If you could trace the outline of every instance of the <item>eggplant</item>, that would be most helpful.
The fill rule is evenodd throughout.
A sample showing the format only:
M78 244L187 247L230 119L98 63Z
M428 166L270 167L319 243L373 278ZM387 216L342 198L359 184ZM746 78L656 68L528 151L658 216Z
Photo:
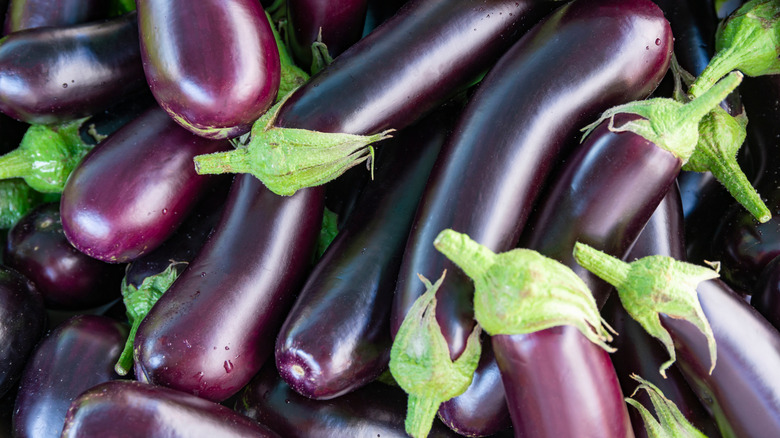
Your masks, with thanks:
M408 436L404 430L405 402L405 393L399 388L378 382L374 382L347 394L328 400L313 400L299 394L286 384L273 366L265 366L241 392L234 409L238 412L268 426L285 437L310 438L374 437L391 438L400 438ZM439 422L435 422L429 436L433 438L452 437L460 436L445 427Z
M236 393L248 382L272 353L275 337L308 271L322 221L323 201L322 189L304 190L291 197L280 197L265 189L260 181L249 175L241 175L232 184L223 215L215 230L196 257L155 305L138 328L134 345L135 372L138 379L188 392L213 401L222 401Z
M25 29L41 27L52 27L73 25L98 20L107 16L109 2L98 0L10 0L5 17L3 32L7 35Z
M335 57L361 38L367 9L368 0L333 0L326 2L311 0L286 0L287 18L288 42L291 53L297 64L308 69L317 59L313 54L313 44L317 42L325 45L326 54L330 57ZM326 64L319 62L317 71Z
M0 340L0 398L12 390L23 372L29 357L32 353L35 346L42 337L46 326L46 316L42 297L32 282L17 271L0 264L0 332L3 336Z
M13 415L14 436L35 438L60 437L66 414L72 401L83 392L101 383L118 378L112 367L120 353L127 333L127 326L109 318L96 315L78 315L67 320L56 327L37 345L25 368L21 381Z
M145 84L138 40L137 16L134 12L114 19L77 25L30 29L14 33L4 38L0 44L0 111L11 117L28 123L49 124L82 118L107 108L130 93L143 89Z
M775 258L766 265L759 276L751 297L750 304L770 322L775 327L780 329L780 278L777 276L780 275L780 268L777 267L780 265L780 256Z
M83 393L73 401L67 413L61 437L67 438L108 436L143 437L177 438L216 437L253 437L280 438L273 431L226 407L195 396L170 389L134 381L115 380L100 384Z
M124 263L135 259L159 246L182 222L209 186L214 181L213 177L196 175L191 158L200 153L230 149L228 141L206 139L192 134L174 122L158 107L152 107L95 147L71 174L63 191L60 208L62 224L65 235L76 248L91 257L110 263Z
M9 230L8 241L4 249L4 260L6 264L22 273L35 283L39 292L43 295L45 306L49 309L83 310L106 304L118 298L123 266L111 265L88 256L74 248L65 237L60 216L58 203L47 203L36 208L27 214Z
M355 206L355 210L310 274L292 309L288 314L276 340L275 356L277 368L284 379L294 390L309 398L330 399L355 389L378 377L387 367L391 342L389 334L389 311L405 239L408 234L417 204L441 145L449 132L457 107L454 103L450 108L443 108L403 131L380 150L373 179L361 192Z
M205 0L200 2L197 8L191 8L187 0L138 0L137 5L141 54L147 81L158 103L181 126L198 135L214 139L235 137L248 132L252 125L271 105L276 99L281 76L279 55L271 27L260 2L256 0L238 0L227 2L220 0Z

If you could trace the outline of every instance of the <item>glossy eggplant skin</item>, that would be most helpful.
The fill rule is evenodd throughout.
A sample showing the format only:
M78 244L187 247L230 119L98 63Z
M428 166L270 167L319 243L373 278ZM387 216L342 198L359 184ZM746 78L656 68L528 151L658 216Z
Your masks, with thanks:
M246 174L236 177L225 205L225 212L213 233L193 261L155 305L141 324L136 335L134 349L136 378L191 393L215 401L222 401L236 393L257 373L267 358L273 355L274 341L281 325L308 273L321 225L323 206L322 187L302 190L290 197L281 197L270 192L254 176Z
M4 35L30 28L73 25L88 22L107 17L109 2L98 0L11 0L8 5L4 25Z
M15 437L50 438L60 437L66 413L72 401L83 392L100 383L119 378L114 372L114 365L123 347L128 331L127 326L107 317L95 315L77 315L63 322L47 335L35 349L26 367L20 383L20 389L16 401L13 420Z
M309 276L282 328L276 341L275 356L278 371L289 385L304 396L316 399L330 399L351 391L375 379L387 368L391 343L389 330L390 306L404 246L418 202L433 164L455 118L457 107L442 109L401 132L383 146L378 156L373 180L362 190L350 217Z
M35 346L44 334L46 323L46 316L42 297L32 282L17 271L0 264L0 398L10 391L15 385L23 372L27 361Z
M284 437L305 438L379 437L386 438L401 438L408 437L404 429L404 423L406 408L406 394L399 388L376 382L371 383L352 392L330 400L315 400L302 396L285 383L273 366L265 366L242 391L234 407L236 411L266 425ZM459 437L436 420L428 437L434 438Z
M159 246L182 222L215 178L196 174L192 161L195 155L230 149L230 144L225 140L210 140L194 135L171 120L165 112L158 107L152 107L130 123L126 125L95 147L71 174L63 191L60 208L62 224L66 237L80 251L94 258L111 263L122 263L131 261Z
M414 0L407 3L400 11L335 59L330 65L299 88L281 108L275 126L355 134L375 133L387 129L402 129L478 79L521 34L554 7L553 3L542 0L486 0L477 5L471 0Z
M270 25L260 2L256 0L202 0L195 9L185 0L137 0L137 6L142 59L147 81L160 106L176 121L191 132L209 138L232 138L248 132L253 124L276 99L281 76L279 55Z
M286 0L289 37L289 48L297 64L308 70L312 63L312 50L311 46L321 34L321 41L327 46L329 54L334 58L361 38L367 9L368 0L333 0L325 2L314 0Z
M666 397L672 400L689 421L707 436L714 438L720 436L714 421L697 398L676 365L666 369L666 379L659 374L660 367L668 358L668 353L656 339L648 335L644 329L625 312L616 293L612 294L602 310L602 315L618 334L611 345L618 350L610 355L625 395L631 394L637 386L637 382L631 378L631 374L636 374L656 385ZM671 239L684 240L684 219L680 193L679 189L675 186L665 196L636 240L626 260L632 260L651 255L664 255L679 259L686 259L681 245L671 244ZM628 408L636 437L647 437L647 432L643 420L636 409ZM645 392L639 392L633 397L652 412L654 407Z
M136 14L132 12L110 20L69 26L29 29L8 35L0 45L0 111L16 119L30 123L47 124L80 118L96 113L112 105L128 94L145 87L144 77L139 46Z
M122 266L108 264L90 257L74 248L68 241L63 232L58 203L48 203L37 207L23 217L9 231L3 259L7 265L19 271L33 281L43 296L47 309L74 310L87 309L106 304L119 297L119 291L123 270Z
M210 437L261 438L281 438L277 434L264 426L219 404L185 393L167 388L134 381L115 380L100 384L83 393L70 405L61 436L65 438L121 436L131 438L157 437L162 438L205 438Z

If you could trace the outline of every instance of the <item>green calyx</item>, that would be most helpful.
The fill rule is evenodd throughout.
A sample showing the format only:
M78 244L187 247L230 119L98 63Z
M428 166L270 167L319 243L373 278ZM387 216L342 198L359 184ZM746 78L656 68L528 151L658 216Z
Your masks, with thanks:
M296 89L305 83L309 79L309 75L295 64L284 41L276 27L270 13L266 10L266 17L269 23L274 36L279 54L281 69L281 75L279 89L277 95L276 102L282 100ZM274 4L285 4L284 0L277 0Z
M614 286L627 313L641 325L652 336L660 340L665 346L671 358L661 366L659 373L666 378L665 370L675 362L676 356L671 336L661 323L659 314L663 313L671 318L687 320L695 326L707 337L711 362L710 374L716 365L716 347L713 333L699 302L696 287L700 282L718 277L718 273L711 269L696 265L679 261L667 256L650 256L628 263L579 242L574 247L574 258L581 266Z
M138 288L132 285L128 285L124 279L121 289L128 319L131 324L129 335L122 352L114 368L116 373L125 377L133 368L133 344L137 330L141 323L152 307L168 289L186 265L186 262L173 262L162 272L145 278Z
M26 132L18 148L0 157L0 179L15 178L22 178L35 190L45 193L61 193L69 175L93 147L82 140L80 136L79 129L86 118L58 125L31 125Z
M649 438L705 438L707 437L691 424L672 401L665 397L658 387L634 374L630 377L640 383L630 397L624 398L626 402L637 409L642 417ZM645 390L648 394L656 414L657 419L640 403L632 398L641 390Z
M250 143L230 151L196 156L194 160L196 172L200 174L250 173L262 181L268 189L277 194L287 196L292 195L299 189L321 185L333 180L354 166L373 158L374 150L370 145L390 137L391 130L368 136L336 133L329 133L290 128L281 128L273 126L277 114L286 99L279 102L258 120L252 127Z
M401 325L391 348L389 369L397 384L409 395L405 425L406 432L416 438L427 437L440 404L465 392L471 382L478 363L481 352L480 336L481 330L477 324L469 337L464 351L455 361L451 361L449 348L436 319L436 293L444 278L445 272L434 285L420 275L427 291L415 301Z
M489 335L503 335L526 334L561 325L570 325L575 327L589 340L607 351L615 351L606 343L611 341L610 328L601 317L594 298L584 281L565 265L529 249L515 249L504 253L496 254L463 234L448 229L441 232L434 241L434 246L459 267L473 280L475 289L474 302L475 319Z
M745 140L746 134L747 117L742 112L735 117L730 115L720 107L717 107L702 119L699 126L699 140L695 152L683 168L685 170L701 172L710 171L717 180L722 183L735 199L742 205L762 224L772 218L772 214L737 163L736 155Z
M584 133L582 140L603 121L609 120L609 130L613 132L632 132L652 142L659 147L668 151L685 163L694 152L698 141L698 129L699 121L714 108L739 85L743 76L738 72L734 72L719 82L701 96L686 103L682 103L674 99L666 98L656 98L632 102L614 107L604 112L598 120L582 129ZM620 126L614 126L614 116L621 113L634 114L643 118L627 122Z
M338 215L326 207L324 211L322 224L316 250L316 257L317 259L321 258L338 233Z
M317 40L313 42L311 47L312 59L311 74L314 75L329 65L333 59L329 52L326 44L322 40L322 29L320 27Z
M11 228L26 214L35 207L47 201L46 195L33 189L22 178L10 178L12 179L0 180L0 230L6 230Z
M720 24L716 34L715 55L702 73L690 88L689 93L693 96L697 96L704 92L718 80L733 70L738 70L751 77L780 73L780 2L773 0L753 0L744 4Z

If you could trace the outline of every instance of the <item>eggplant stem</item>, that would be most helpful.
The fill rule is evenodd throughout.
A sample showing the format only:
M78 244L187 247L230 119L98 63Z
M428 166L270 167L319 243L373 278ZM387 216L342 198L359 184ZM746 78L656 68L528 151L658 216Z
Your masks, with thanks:
M15 149L0 157L0 179L7 179L12 178L25 177L29 175L33 169L33 163L27 153L23 150L19 149Z

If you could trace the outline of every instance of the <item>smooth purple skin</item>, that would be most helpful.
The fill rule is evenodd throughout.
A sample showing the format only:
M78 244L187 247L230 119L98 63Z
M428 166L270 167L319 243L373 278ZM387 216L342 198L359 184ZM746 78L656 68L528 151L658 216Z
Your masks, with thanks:
M495 252L507 251L515 247L537 196L567 143L572 144L579 138L579 129L594 119L603 111L617 104L647 96L659 83L668 67L672 38L668 23L656 5L644 0L597 2L575 2L562 7L530 31L507 52L482 81L436 163L418 211L416 222L409 239L396 289L391 328L394 334L412 304L424 291L417 274L436 279L445 268L448 273L438 292L437 317L454 359L460 355L473 325L473 284L459 269L434 248L432 242L441 230L448 228L464 233Z
M41 294L37 290L31 281L13 269L0 264L0 397L4 396L17 383L36 344L44 334L46 323L46 315Z
M285 383L272 365L263 368L240 393L234 409L238 412L268 426L284 437L317 438L372 437L391 438L408 438L404 428L407 400L407 395L399 388L376 382L371 383L354 391L330 400L315 400L302 396ZM434 421L429 437L433 438L456 437L460 436L445 427L438 421Z
M480 77L519 36L554 6L545 0L488 0L475 7L473 0L413 0L392 17L336 58L330 65L299 88L280 109L275 126L355 134L367 134L406 127Z
M67 411L72 401L83 392L100 383L119 378L114 371L114 365L121 352L128 333L127 326L107 317L94 315L80 315L71 318L59 325L41 341L30 358L21 380L13 416L14 436L21 438L57 438L61 434Z
M167 388L134 381L115 380L98 385L83 393L72 403L65 420L65 425L61 437L66 438L87 438L120 436L130 438L204 438L208 437L241 438L257 437L276 438L281 437L266 427L222 405L188 394Z
M302 190L290 197L281 197L269 191L252 175L245 174L236 177L225 205L225 213L207 242L187 268L154 306L138 328L134 346L135 371L137 379L170 387L214 401L223 401L240 390L272 355L276 336L308 272L321 225L324 198L321 187Z
M174 232L215 179L196 173L192 161L194 156L229 149L229 142L222 140L210 140L195 135L177 125L158 106L148 110L95 147L69 177L62 195L60 208L62 224L66 237L78 249L91 257L110 263L123 263L131 261L155 249Z
M90 115L109 107L127 95L145 86L139 46L136 14L132 12L110 20L77 25L29 29L9 35L0 43L0 111L16 119L30 123L47 124L71 120Z
M188 0L137 0L137 7L142 60L147 81L160 106L176 121L191 132L209 138L232 138L248 132L252 124L269 108L276 98L280 80L280 61L275 40L261 3L257 0L201 0L195 9Z
M334 58L361 38L367 9L368 0L332 0L328 1L312 0L286 0L289 37L289 48L297 64L307 71L312 64L312 53L311 44L317 41L321 31L321 40L327 46L329 54Z
M70 310L88 309L106 304L119 297L121 280L124 270L122 266L108 264L90 257L74 248L68 241L63 231L58 203L49 203L37 207L19 220L9 231L3 257L5 263L23 274L33 281L42 295L47 309Z
M14 32L30 28L73 25L91 21L106 17L108 13L108 6L110 2L103 0L10 0L7 9L4 25L3 34L7 35Z
M634 436L621 389L617 378L605 380L601 377L615 373L608 353L591 342L572 326L558 326L528 335L493 335L491 339L497 362L500 368L515 437L580 437L584 438L629 437ZM587 404L597 400L598 409ZM582 398L583 394L588 394L588 401ZM595 368L602 372L594 373Z

